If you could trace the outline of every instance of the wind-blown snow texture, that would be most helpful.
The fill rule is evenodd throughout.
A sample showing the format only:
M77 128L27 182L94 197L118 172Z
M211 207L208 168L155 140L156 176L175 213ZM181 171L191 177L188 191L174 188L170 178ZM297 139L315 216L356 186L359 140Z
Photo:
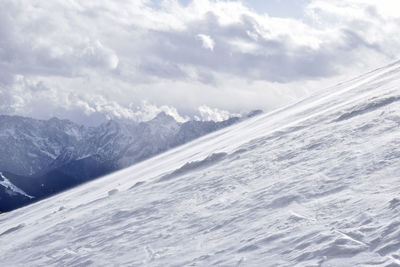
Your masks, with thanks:
M334 87L294 105L250 119L207 136L124 170L0 217L0 262L2 266L46 266L50 265L81 266L108 266L112 265L133 266L193 266L400 266L400 256L400 62Z

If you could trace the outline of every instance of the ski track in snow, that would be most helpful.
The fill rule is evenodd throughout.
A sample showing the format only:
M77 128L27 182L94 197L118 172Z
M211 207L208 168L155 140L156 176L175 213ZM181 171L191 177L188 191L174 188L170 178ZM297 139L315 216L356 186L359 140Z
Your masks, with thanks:
M293 105L248 120L204 137L121 171L18 210L0 216L0 266L194 266L400 266L400 104L400 63L396 63L329 89Z

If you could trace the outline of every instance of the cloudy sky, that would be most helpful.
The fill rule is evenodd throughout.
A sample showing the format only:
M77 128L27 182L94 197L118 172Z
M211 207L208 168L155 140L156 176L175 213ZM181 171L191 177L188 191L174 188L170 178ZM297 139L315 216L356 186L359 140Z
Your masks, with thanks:
M195 116L204 119L221 120L233 114L259 108L269 110L294 101L311 93L396 60L400 52L400 2L396 0L246 0L239 1L197 0L0 0L0 114L15 114L43 118L56 117L72 119L77 122L95 124L107 118L146 120L162 110L182 120Z

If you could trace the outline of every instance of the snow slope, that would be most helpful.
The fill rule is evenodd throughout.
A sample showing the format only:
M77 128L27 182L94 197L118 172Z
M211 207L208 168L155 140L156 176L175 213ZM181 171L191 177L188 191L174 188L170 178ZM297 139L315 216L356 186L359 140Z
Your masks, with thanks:
M211 266L400 266L400 62L393 64L323 91L298 103L267 114L261 115L216 132L121 171L21 209L0 216L0 266Z

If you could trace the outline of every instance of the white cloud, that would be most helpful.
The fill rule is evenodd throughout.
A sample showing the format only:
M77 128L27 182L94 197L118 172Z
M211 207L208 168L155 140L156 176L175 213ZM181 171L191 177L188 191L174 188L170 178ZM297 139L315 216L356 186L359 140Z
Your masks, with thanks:
M228 119L234 116L241 116L237 114L232 114L228 111L224 110L221 110L217 108L212 108L206 105L201 105L203 106L198 107L198 109L200 116L200 120L207 121L223 121Z
M106 68L113 69L117 68L119 61L119 59L117 55L110 49L103 46L99 40L96 41L92 43L90 43L85 47L81 53L81 58L89 64L95 67L103 66Z
M214 50L215 42L210 36L203 34L198 34L197 36L198 38L202 43L203 48L208 49L212 51Z
M239 1L194 0L188 6L181 6L177 0L165 0L155 8L152 0L89 0L85 1L1 0L0 5L0 109L2 113L30 115L40 117L52 116L67 117L82 121L90 117L90 121L100 120L107 117L143 119L160 110L164 110L183 120L187 118L178 114L177 110L192 116L198 113L198 107L204 105L216 108L203 109L204 119L221 116L215 109L236 112L258 108L270 109L292 101L314 90L392 61L400 54L399 4L397 0L314 0L307 6L302 19L272 17L267 14L259 14ZM142 104L144 99L153 104Z
M136 106L132 106L134 120L139 121L147 121L153 119L158 113L163 112L173 117L176 121L180 122L184 122L189 120L189 117L185 116L184 117L180 115L176 108L166 105L161 106L157 106L153 104L151 104L147 101L142 101L140 105Z

